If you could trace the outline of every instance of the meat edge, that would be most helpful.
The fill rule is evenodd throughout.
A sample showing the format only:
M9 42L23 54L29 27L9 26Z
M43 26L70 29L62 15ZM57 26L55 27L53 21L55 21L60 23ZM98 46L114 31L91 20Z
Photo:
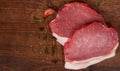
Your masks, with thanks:
M71 69L75 70L82 69L89 67L91 65L93 65L97 63L101 62L106 59L111 58L115 56L116 50L119 44L118 42L115 47L111 52L110 54L102 56L95 57L88 59L80 61L76 61L68 62L66 60L65 65L66 70L67 69Z
M64 46L65 43L67 42L69 38L66 37L62 37L55 33L51 34L56 38L57 42L61 43L60 44Z

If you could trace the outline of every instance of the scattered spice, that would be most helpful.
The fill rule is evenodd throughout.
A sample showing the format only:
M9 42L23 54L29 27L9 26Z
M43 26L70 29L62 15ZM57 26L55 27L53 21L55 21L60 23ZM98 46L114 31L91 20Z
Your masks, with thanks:
M48 30L46 30L43 37L43 40L47 40L48 38Z
M33 47L33 45L30 45L30 47Z
M57 59L52 59L51 62L56 64L58 61Z
M42 54L41 50L39 53Z
M44 27L39 27L39 30L37 32L38 38L41 39L41 32L45 31L44 30Z
M44 49L45 54L46 54L50 53L48 52L48 48L46 46Z
M53 41L52 43L51 52L52 50L52 55L54 55L57 48L56 45L56 41Z
M44 33L43 40L47 40L48 38L47 33Z
M42 60L42 62L45 62L45 60Z
M39 18L35 16L33 16L34 21L37 23L41 22L42 20Z
M39 30L42 31L44 30L44 27L40 27Z
M45 9L44 16L45 17L47 17L55 13L54 9L50 8L46 10Z

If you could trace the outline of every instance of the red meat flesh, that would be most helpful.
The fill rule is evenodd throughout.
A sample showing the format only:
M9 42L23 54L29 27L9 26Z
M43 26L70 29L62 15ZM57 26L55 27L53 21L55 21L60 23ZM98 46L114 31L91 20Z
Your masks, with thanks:
M94 10L87 5L88 4L83 3L73 2L74 3L65 4L63 9L58 12L57 17L53 20L51 21L50 26L52 32L57 34L58 35L62 37L70 37L76 29L79 29L82 25L95 21L99 21L103 23L104 25L104 21L103 17Z
M102 23L98 22L94 22L76 31L71 38L69 38L67 42L66 42L64 47L65 61L71 62L72 61L77 61L84 60L94 57L106 55L110 53L111 53L111 52L115 47L118 43L118 38L116 30L112 28L108 28L103 25Z

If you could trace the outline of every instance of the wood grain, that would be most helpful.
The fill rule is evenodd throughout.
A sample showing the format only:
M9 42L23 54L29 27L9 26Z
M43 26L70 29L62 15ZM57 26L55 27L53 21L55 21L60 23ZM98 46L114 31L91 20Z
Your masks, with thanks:
M49 22L53 19L54 19L56 14L52 15L47 18L44 18L43 15L44 12L47 8L52 7L57 10L63 7L64 4L73 1L80 1L88 3L91 7L95 9L103 15L107 24L112 25L117 29L118 33L120 33L120 1L118 0L0 0L0 71L71 71L73 70L68 70L64 68L64 59L63 50L62 46L58 43L56 44L57 46L57 50L56 48L55 54L52 55L51 46L52 48L52 42L56 40L52 36L50 30L48 26ZM104 61L95 65L89 67L85 69L79 70L77 71L119 71L120 69L120 49L119 47L117 51L115 57ZM33 16L35 16L42 20L41 22L37 23L34 20ZM48 49L47 54L45 52L45 48L47 48ZM46 35L47 39L44 39L45 35Z

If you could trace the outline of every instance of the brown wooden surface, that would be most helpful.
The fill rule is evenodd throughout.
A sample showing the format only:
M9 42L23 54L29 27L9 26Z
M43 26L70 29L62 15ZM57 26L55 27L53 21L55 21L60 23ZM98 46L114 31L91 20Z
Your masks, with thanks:
M55 18L55 15L52 15L45 19L43 18L43 14L46 9L50 7L52 7L56 9L56 10L61 8L64 4L69 2L72 1L76 1L74 0L0 0L0 71L73 71L71 70L64 69L64 61L63 50L62 46L58 43L57 44L57 48L55 52L56 53L52 55L51 49L52 45L52 42L56 40L52 37L52 36L50 31L48 27L49 22L54 18ZM118 33L120 33L120 0L79 0L88 3L91 7L95 9L103 15L107 24L112 25L117 29ZM94 65L82 70L77 70L80 71L120 71L120 48L118 48L115 57L104 61L95 65ZM35 22L33 18L33 16L35 16L41 19L42 21L38 23ZM45 48L49 48L48 49L47 53L45 53ZM44 38L47 33L47 39L44 39ZM48 33L45 32L48 31Z

